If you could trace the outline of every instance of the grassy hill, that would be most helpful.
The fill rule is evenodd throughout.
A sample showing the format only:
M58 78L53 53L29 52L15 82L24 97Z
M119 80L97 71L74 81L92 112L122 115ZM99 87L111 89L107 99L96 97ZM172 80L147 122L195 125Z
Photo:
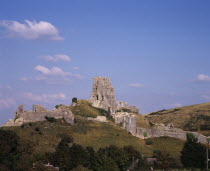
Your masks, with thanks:
M151 143L148 145L147 140L143 140L133 136L120 127L120 125L115 124L111 118L105 123L95 121L87 120L87 117L96 117L102 115L106 117L108 113L104 110L92 107L90 103L84 100L79 100L76 106L62 106L70 109L74 112L75 116L75 124L71 125L67 123L62 119L57 120L53 119L46 121L30 123L27 123L19 127L1 127L0 129L7 130L11 130L15 132L18 136L23 145L23 147L27 149L27 153L28 157L30 157L32 161L42 160L46 153L55 152L57 146L63 137L73 137L75 143L85 147L89 146L93 147L96 151L107 146L114 145L118 147L122 147L131 145L137 150L141 152L144 157L150 157L153 155L153 151L158 150L168 152L172 156L178 158L183 147L184 141L177 139L167 137L155 138L150 139ZM143 116L137 114L137 125L143 127L150 127L150 122Z
M80 116L75 116L75 125L71 125L66 123L62 120L58 120L55 122L50 122L46 121L42 122L28 123L21 127L4 127L0 129L8 129L16 132L23 142L29 144L32 150L32 155L43 154L46 152L53 152L63 136L67 136L68 135L74 137L74 142L83 146L83 147L92 146L95 150L111 145L115 145L121 147L131 145L136 149L140 151L144 156L151 156L154 150L160 150L169 152L172 156L179 156L184 143L183 141L177 139L169 138L154 138L151 145L146 145L144 140L138 138L133 136L112 122L104 123L93 121L89 121L84 118ZM174 148L174 144L176 144L176 148Z
M210 135L210 103L202 103L204 104L199 104L187 106L165 110L154 112L144 115L148 120L154 123L161 123L166 124L173 123L175 127L180 128L187 131L195 131L208 136Z

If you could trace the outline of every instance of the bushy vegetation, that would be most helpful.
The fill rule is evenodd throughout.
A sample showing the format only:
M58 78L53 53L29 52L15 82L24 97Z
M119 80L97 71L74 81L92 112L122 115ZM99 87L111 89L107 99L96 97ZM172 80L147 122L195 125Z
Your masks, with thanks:
M156 163L155 164L155 169L171 170L174 168L178 169L183 167L182 166L182 165L179 159L179 158L172 157L168 152L164 151L155 150L153 153L153 157L157 159Z
M62 170L71 170L79 166L82 166L91 170L96 171L107 170L112 171L122 171L127 170L127 169L132 163L132 159L138 159L138 162L139 161L135 168L142 168L146 169L146 165L142 157L141 153L136 150L131 146L126 146L122 148L113 145L104 148L100 148L97 152L92 147L88 147L84 148L80 145L73 143L70 147L69 143L72 143L72 141L67 141L62 139L60 143L58 145L55 152L54 152L50 158L52 164L59 167Z
M145 144L147 145L151 145L152 144L152 140L150 139L145 139Z
M56 122L56 119L54 117L50 117L46 116L45 119L50 122L53 123L51 122Z
M75 97L73 98L72 99L72 103L77 103L77 98Z
M206 164L206 148L203 144L199 143L197 138L195 138L193 134L189 133L187 135L187 139L186 143L185 143L181 153L181 161L184 166L188 168L201 168L199 169L205 168Z
M58 109L62 104L58 105L56 105L55 108Z

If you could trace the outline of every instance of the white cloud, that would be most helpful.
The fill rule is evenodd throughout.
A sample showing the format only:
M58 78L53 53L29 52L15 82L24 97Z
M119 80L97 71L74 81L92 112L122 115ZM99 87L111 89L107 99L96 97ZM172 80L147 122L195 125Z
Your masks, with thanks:
M10 106L15 106L16 104L16 100L12 98L4 98L0 99L0 109L6 109L12 107Z
M34 69L40 73L39 75L32 77L24 77L20 78L20 80L25 81L47 81L47 83L54 84L59 83L70 82L71 80L70 78L72 77L77 79L81 79L83 78L80 74L76 74L69 72L64 72L61 68L57 67L48 68L44 66L40 65L37 65Z
M0 22L0 26L1 26L5 28L9 35L7 36L12 37L18 37L31 40L39 39L46 38L44 39L57 40L63 40L63 39L59 34L59 32L56 27L51 24L51 23L44 21L38 21L40 22L25 20L24 24L16 21L12 21L4 20Z
M178 103L176 103L171 106L175 107L182 107L182 104Z
M62 54L58 54L56 55L50 55L40 57L47 61L55 62L60 61L70 62L71 60L71 58L67 55Z
M144 85L139 83L133 83L129 84L130 87L134 87L139 88L144 87Z
M61 68L57 67L53 67L50 69L41 65L37 65L34 69L45 75L58 76L73 76L73 74L69 72L64 72Z
M62 93L54 94L44 94L38 95L31 93L24 93L24 98L25 98L32 101L36 102L40 102L49 103L53 101L60 100L64 100L66 99L66 95Z
M200 75L197 75L197 80L200 81L210 81L210 76L202 74L198 74Z
M79 70L79 67L76 66L72 68L75 70Z

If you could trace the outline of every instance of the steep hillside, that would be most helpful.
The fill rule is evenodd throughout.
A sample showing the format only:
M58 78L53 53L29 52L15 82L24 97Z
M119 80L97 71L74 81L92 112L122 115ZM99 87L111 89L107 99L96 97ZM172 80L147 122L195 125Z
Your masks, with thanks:
M166 124L173 123L175 127L180 128L187 131L196 131L204 135L210 136L210 103L202 103L204 104L199 104L195 105L187 106L165 110L154 112L144 115L148 120L154 123L161 123Z

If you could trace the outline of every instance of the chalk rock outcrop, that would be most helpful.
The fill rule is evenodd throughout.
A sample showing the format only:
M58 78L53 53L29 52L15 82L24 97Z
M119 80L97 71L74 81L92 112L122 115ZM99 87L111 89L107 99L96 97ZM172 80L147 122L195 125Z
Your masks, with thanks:
M46 117L53 117L57 119L63 118L67 123L73 124L74 122L74 116L72 112L70 110L63 107L61 107L52 111L49 111L41 106L36 104L37 105L33 105L33 111L24 111L24 109L23 105L20 105L14 114L14 121L13 119L9 119L7 123L3 124L3 126L20 126L25 123L32 122L42 121L46 120Z

